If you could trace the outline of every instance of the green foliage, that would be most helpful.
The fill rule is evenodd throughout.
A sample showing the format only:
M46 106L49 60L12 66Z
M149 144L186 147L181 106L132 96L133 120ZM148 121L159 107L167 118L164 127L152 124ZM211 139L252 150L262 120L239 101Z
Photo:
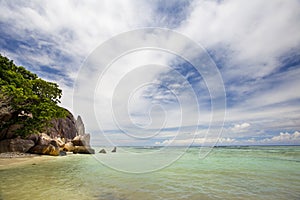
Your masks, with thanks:
M63 118L67 116L67 112L62 108L57 105L62 95L62 91L56 83L48 82L39 78L36 74L34 74L22 67L17 66L10 60L0 54L0 93L1 103L7 98L10 102L6 102L13 110L13 117L8 122L0 124L0 130L7 127L12 124L22 124L24 128L17 130L17 134L24 136L31 133L42 130L46 126L47 126L50 120L56 118Z

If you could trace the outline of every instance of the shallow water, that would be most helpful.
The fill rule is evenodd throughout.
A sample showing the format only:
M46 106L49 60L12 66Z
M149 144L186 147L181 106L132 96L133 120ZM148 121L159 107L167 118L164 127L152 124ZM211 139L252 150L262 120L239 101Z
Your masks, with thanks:
M51 157L40 162L17 165L0 170L0 199L89 199L122 200L149 199L246 199L300 199L300 146L295 146L256 146L252 147L232 147L216 148L204 159L199 159L199 148L191 148L179 159L168 167L149 173L134 174L121 172L110 168L98 161L109 162L121 165L132 158L132 152L141 153L154 152L156 149L130 148L124 148L126 152L119 148L117 153L96 154L98 160L93 155L70 155L63 157ZM147 162L140 163L132 162L133 166L138 166L142 169L150 164L152 159L150 154ZM170 154L164 152L158 160L167 160ZM121 170L129 168L119 166ZM153 161L157 162L154 157Z

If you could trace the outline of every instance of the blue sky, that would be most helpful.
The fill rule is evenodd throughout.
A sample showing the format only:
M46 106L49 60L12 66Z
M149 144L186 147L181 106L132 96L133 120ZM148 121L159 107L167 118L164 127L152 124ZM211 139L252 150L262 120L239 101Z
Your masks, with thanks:
M105 137L117 145L189 145L214 144L217 140L220 145L245 144L300 144L300 9L300 2L296 0L252 1L162 1L158 0L150 1L46 1L42 3L35 1L9 1L1 0L0 5L0 53L14 60L16 64L24 66L46 80L57 82L63 90L62 105L83 117L88 132L92 133L94 143L106 144ZM75 94L77 103L84 107L80 111L74 103L75 84L88 92L90 77L78 73L90 55L100 44L117 35L128 31L147 27L168 28L186 36L203 47L215 63L223 80L226 96L226 118L221 136L215 134L214 129L219 129L223 124L221 120L207 133L212 108L209 90L203 77L189 63L182 61L180 57L157 51L147 51L135 52L119 60L114 65L99 91L95 91L96 102L84 97L84 94ZM113 92L121 81L125 81L120 90L125 91L131 87L127 80L134 82L146 78L150 85L136 89L129 99L122 98L114 99L113 103L116 109L124 102L128 102L129 120L118 123L126 128L122 133L112 117L112 108L108 108L112 99ZM99 119L103 127L104 134L99 129ZM136 66L153 65L147 68ZM191 100L194 96L198 97L196 101ZM131 134L126 132L131 130L136 130ZM141 139L142 136L150 136L145 139ZM157 133L153 138L150 133ZM166 122L162 129L162 122ZM166 67L153 67L159 65ZM91 118L95 115L96 119Z

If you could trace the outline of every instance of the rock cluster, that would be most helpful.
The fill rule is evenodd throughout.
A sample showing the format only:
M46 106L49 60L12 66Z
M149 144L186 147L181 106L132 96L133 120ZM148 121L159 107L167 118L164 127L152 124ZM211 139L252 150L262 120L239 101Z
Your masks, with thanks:
M105 149L101 149L99 152L99 153L106 154L107 153ZM117 147L114 147L112 151L110 152L115 153L116 153L117 149Z
M24 140L19 137L14 137L13 131L6 130L5 133L0 140L0 153L6 152L10 152L31 153L36 154L56 156L61 155L66 155L66 152L80 153L87 154L93 154L96 152L90 146L90 134L85 133L84 125L80 116L79 115L76 121L70 112L66 119L55 119L51 121L51 126L47 128L44 133L34 134L27 136ZM7 138L8 134L11 137Z

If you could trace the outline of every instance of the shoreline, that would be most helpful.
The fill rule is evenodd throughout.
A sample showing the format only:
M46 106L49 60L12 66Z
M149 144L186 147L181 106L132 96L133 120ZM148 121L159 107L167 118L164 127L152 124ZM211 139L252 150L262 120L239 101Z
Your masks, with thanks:
M8 152L4 153L0 153L0 170L3 170L17 167L21 167L27 165L38 165L38 164L65 157L69 157L75 155L77 155L72 152L66 152L66 156L58 156L44 155L28 153L14 152Z
M5 158L9 159L10 158L24 158L31 157L40 156L36 154L27 153L15 152L6 152L4 153L0 153L0 159Z
M25 165L35 165L41 162L46 161L50 159L53 159L53 156L42 155L26 153L13 152L9 152L7 153L0 153L0 170L3 170L17 167Z

